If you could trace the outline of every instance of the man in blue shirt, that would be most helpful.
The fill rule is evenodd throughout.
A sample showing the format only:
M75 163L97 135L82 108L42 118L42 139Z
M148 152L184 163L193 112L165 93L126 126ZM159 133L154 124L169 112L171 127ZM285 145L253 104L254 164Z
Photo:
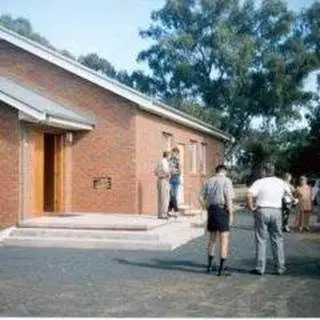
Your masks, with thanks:
M209 233L208 249L208 259L207 272L211 271L217 237L219 233L220 241L220 266L218 271L218 275L230 275L230 274L225 267L225 263L228 254L229 240L229 233L230 227L233 223L233 188L231 180L226 176L227 170L226 166L220 164L216 169L216 175L208 179L203 186L200 197L200 201L203 207L206 207L208 212L207 229Z

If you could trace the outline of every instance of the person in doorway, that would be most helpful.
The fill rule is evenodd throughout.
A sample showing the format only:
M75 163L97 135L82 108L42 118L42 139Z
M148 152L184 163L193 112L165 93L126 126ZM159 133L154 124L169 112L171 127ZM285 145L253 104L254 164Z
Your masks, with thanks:
M254 227L256 247L256 268L250 272L254 274L261 275L265 274L266 264L266 253L267 237L269 233L271 242L273 255L277 270L277 274L282 274L286 271L283 245L282 222L282 200L284 196L289 196L294 202L294 198L289 186L282 179L275 177L275 167L271 164L266 164L263 169L265 171L266 177L256 180L248 190L247 197L247 205L254 215Z
M292 208L295 203L290 196L286 195L285 195L282 201L282 228L283 232L290 232L289 223L289 219L292 209ZM287 172L287 173L284 174L283 179L290 189L292 194L296 193L295 192L295 189L291 183L292 179L292 178L291 174Z
M165 151L164 153L163 151L163 157L156 167L154 173L157 177L157 182L158 204L158 218L161 219L168 219L167 212L168 214L169 197L169 193L170 189L169 185L170 173L170 169L168 160L169 152Z
M310 230L309 222L309 218L311 214L312 210L312 190L310 186L308 185L306 176L301 176L299 180L299 185L297 188L297 195L299 200L298 211L298 229L300 232L304 229L308 231Z
M170 185L170 197L168 211L168 217L172 216L176 217L177 212L179 211L178 206L178 199L177 201L178 192L180 184L180 179L181 171L179 157L179 149L176 147L172 149L172 151L171 156L169 160L171 177L169 181ZM171 214L172 209L175 213L176 214Z
M216 175L210 178L204 183L200 196L200 201L203 207L206 207L208 215L207 225L207 229L209 236L207 249L208 257L207 272L213 271L216 269L213 263L214 258L217 235L219 235L220 241L220 265L218 271L218 276L225 275L230 275L230 273L225 266L228 255L229 241L229 233L230 227L233 223L234 216L233 209L233 188L231 180L226 175L227 171L227 167L223 165L219 165L216 169Z

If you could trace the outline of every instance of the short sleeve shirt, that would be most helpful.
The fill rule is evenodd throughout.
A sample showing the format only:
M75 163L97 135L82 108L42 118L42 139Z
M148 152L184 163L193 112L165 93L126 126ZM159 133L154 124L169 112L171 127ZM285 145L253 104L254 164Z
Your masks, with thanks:
M290 186L283 180L276 177L266 177L268 178L263 178L256 181L253 184L249 189L249 191L256 200L256 205L259 207L282 208L282 200L286 194L292 197L292 192L291 194Z
M169 163L167 159L166 158L162 158L160 162L158 164L155 170L155 174L160 178L167 176L170 172Z
M209 206L215 204L221 205L225 205L227 202L228 198L233 198L234 196L233 188L232 183L230 179L224 175L217 174L206 181L202 188L201 193L202 197L207 200L207 205Z

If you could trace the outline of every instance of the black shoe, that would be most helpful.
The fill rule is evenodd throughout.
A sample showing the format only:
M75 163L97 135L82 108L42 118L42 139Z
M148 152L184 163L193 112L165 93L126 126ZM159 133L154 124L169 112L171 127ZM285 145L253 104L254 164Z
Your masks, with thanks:
M217 267L215 264L211 266L207 266L206 271L208 273L217 271Z
M231 276L232 274L230 270L227 268L225 267L221 270L219 270L217 275L220 276Z
M264 274L262 272L255 269L254 269L249 272L252 274L258 275L262 276Z

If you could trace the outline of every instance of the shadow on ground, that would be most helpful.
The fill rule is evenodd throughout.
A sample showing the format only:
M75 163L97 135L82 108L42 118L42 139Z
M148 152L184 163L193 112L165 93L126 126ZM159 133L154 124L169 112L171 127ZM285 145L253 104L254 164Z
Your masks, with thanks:
M166 270L172 270L186 272L202 274L206 273L206 264L196 263L193 261L186 260L160 259L152 259L145 261L134 261L126 259L114 259L120 264L134 266L138 267L147 268ZM242 273L249 274L251 269L247 268L237 268L231 265L229 268L231 272L238 273Z
M127 259L122 259L118 258L114 260L120 264L144 268L146 268L186 272L201 274L205 273L206 266L207 265L188 260L160 259L152 259L144 261L135 261ZM320 259L293 257L289 257L286 264L287 268L287 272L284 276L304 277L319 278L320 276ZM240 260L237 260L237 265L233 263L230 264L229 268L231 272L241 274L250 274L250 272L254 263L253 259L244 259ZM266 274L275 274L272 259L268 259ZM242 267L236 266L241 263Z

